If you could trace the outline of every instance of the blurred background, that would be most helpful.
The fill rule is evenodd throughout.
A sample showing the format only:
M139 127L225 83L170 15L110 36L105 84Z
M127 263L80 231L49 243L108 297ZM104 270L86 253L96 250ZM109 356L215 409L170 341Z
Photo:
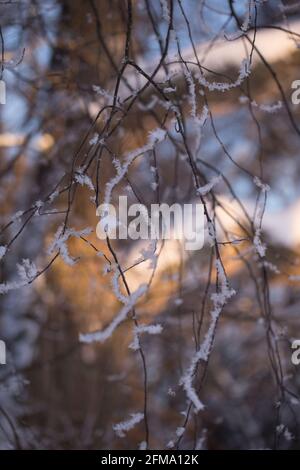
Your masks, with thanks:
M6 83L6 104L0 106L0 337L7 345L7 364L0 366L0 448L5 449L260 449L264 448L299 449L300 367L292 364L292 341L300 338L299 317L300 171L299 148L300 139L299 106L292 99L292 83L299 79L300 7L293 1L117 0L19 0L1 2L1 79ZM96 207L105 200L109 184L133 152L137 154L112 191L112 201L125 194L130 203L186 203L198 200L205 203L208 215L204 248L198 251L185 251L180 240L154 244L138 240L99 240L96 236ZM225 272L227 284L237 292L223 307L212 334L209 356L190 368L212 322L213 293L222 293ZM105 341L80 342L80 335L104 330L121 311L125 298L143 285L148 289ZM205 407L198 414L181 380L190 373L192 387ZM164 129L166 138L145 150L151 131ZM199 189L218 175L221 180L199 198ZM137 348L131 348L137 325L145 326ZM151 334L150 325L159 325L160 334ZM221 259L224 272L217 271L215 261Z

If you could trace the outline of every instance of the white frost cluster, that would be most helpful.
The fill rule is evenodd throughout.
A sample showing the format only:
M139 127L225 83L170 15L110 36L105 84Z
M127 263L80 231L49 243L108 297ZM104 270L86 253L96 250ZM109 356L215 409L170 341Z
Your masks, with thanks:
M25 282L26 283L31 282L36 276L38 272L36 266L33 262L28 259L23 259L21 263L17 264L17 268L20 280Z
M171 440L167 443L166 448L171 449L175 447L175 444L173 440Z
M13 223L14 221L19 222L20 222L22 215L23 217L24 211L17 211L12 217L11 219Z
M160 128L156 128L156 129L150 132L149 135L149 142L152 146L152 147L156 144L163 141L165 139L166 135L166 131Z
M126 433L135 427L135 425L139 423L143 420L144 416L142 413L133 413L132 415L131 413L131 418L125 421L119 423L115 425L113 425L113 429L117 436L122 438L125 437Z
M106 99L105 100L107 104L112 104L114 99L113 95L104 89L97 85L93 85L93 91L100 96L101 96Z
M44 205L44 202L40 200L37 200L34 205L37 209L41 209Z
M200 436L196 443L195 450L205 450L206 446L206 436L207 430L204 428L202 431Z
M224 306L231 297L235 295L235 291L228 286L228 282L221 262L218 258L216 261L216 269L220 286L219 292L212 294L211 299L213 303L213 307L211 313L211 322L202 344L201 345L194 355L186 374L182 378L180 382L184 389L188 398L193 404L196 412L203 410L204 406L200 400L193 386L193 380L199 360L207 361L211 350L214 335L218 319Z
M219 176L214 177L205 185L201 187L197 188L197 193L202 196L203 196L207 195L222 178L221 175L217 175Z
M149 265L148 268L154 270L155 270L157 266L158 256L156 253L156 249L157 245L156 240L152 240L148 246L140 250L141 258L138 259L137 263L145 261L149 261Z
M84 334L80 334L79 340L84 343L103 342L107 340L113 333L118 326L127 318L127 314L132 310L140 297L147 291L147 285L143 284L133 293L127 297L127 301L119 312L114 318L108 326L103 330L97 331L90 333Z
M185 428L183 427L179 427L176 429L176 433L177 437L181 437L184 433L185 432Z
M189 90L189 100L191 107L191 114L192 118L196 118L197 113L196 96L195 85L192 74L191 73L188 69L184 69L184 74L188 84Z
M143 333L147 333L151 335L161 334L163 328L160 324L156 324L154 325L141 325L134 327L134 337L133 341L129 346L129 348L135 351L136 351L140 348L139 335Z
M57 190L53 191L50 195L48 199L49 203L52 204L55 199L59 196L59 192L60 191Z
M50 246L48 250L48 254L52 254L55 251L59 251L60 255L66 264L72 266L76 263L76 260L70 256L68 249L67 242L70 237L76 237L78 238L83 235L88 235L93 230L90 228L86 228L80 231L77 231L72 229L68 229L63 232L63 224L58 229L54 237L54 239Z
M272 272L276 274L280 274L281 273L277 266L272 263L267 261L263 261L263 266L268 269Z
M82 168L78 168L75 173L74 180L82 186L87 186L89 189L93 191L94 189L92 182L90 178L86 173L85 175Z
M100 138L98 133L95 133L91 139L89 140L89 144L92 146L97 144L99 140L99 138Z
M208 239L210 246L214 246L216 242L217 238L216 229L215 225L213 221L209 221L207 222L207 226L208 234L207 232L208 238Z
M114 271L111 281L113 291L117 299L124 304L128 303L127 302L128 297L122 293L119 284L120 273L117 265L116 265L112 263L107 267L109 267L109 271L108 272Z
M168 3L168 0L160 0L161 5L162 9L162 13L163 19L169 23L170 21L170 15Z
M32 282L36 277L38 275L38 271L34 263L28 259L23 259L21 263L17 264L17 269L19 277L16 281L7 282L0 284L0 294L5 294L12 290L15 290L25 286Z
M260 257L264 257L265 256L267 247L266 246L262 241L261 238L261 231L258 227L258 229L256 229L255 235L253 241L254 246L256 251Z
M6 253L7 249L7 247L5 246L0 246L0 260L3 258Z
M250 0L248 3L245 17L241 26L241 30L245 32L248 30L251 24L251 12L254 7L255 3L254 0Z
M283 105L282 101L278 100L278 101L272 104L262 103L260 104L253 100L251 101L250 102L251 106L261 110L262 111L272 114L277 112L278 110L282 109ZM239 100L241 104L248 103L250 99L246 96L241 96Z
M135 159L146 152L152 150L156 144L164 140L167 133L163 129L158 128L149 133L148 142L142 147L136 149L126 155L125 161L122 165L119 161L115 160L114 164L116 168L117 172L116 176L113 178L106 184L104 202L105 204L109 204L110 202L112 192L115 187L124 177L127 173L130 166Z
M276 431L278 435L283 435L286 440L289 441L293 440L294 438L294 437L290 431L289 431L288 427L283 424L281 424L276 427Z
M216 90L219 91L224 92L229 90L240 86L243 82L250 74L250 63L248 59L244 59L242 62L237 80L231 83L215 82L210 82L205 78L203 74L197 74L196 77L200 84L205 87L212 91Z
M254 184L259 188L263 191L261 192L266 192L270 191L270 186L267 184L262 182L259 177L255 176L253 180Z

